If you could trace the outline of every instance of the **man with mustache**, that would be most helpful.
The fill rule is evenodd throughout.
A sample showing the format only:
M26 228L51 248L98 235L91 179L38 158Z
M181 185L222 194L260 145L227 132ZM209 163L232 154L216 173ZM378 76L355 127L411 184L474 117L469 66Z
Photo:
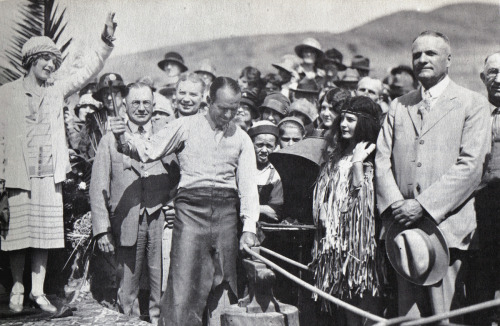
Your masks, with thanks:
M120 309L125 315L132 315L134 304L139 292L140 281L143 264L147 265L150 292L149 301L149 316L153 324L157 324L160 312L161 283L162 275L162 236L165 217L162 208L169 198L169 192L173 184L161 161L144 163L119 153L116 149L116 141L113 133L106 133L100 142L93 165L90 188L93 232L100 250L106 254L115 255L118 264L117 275L119 287L117 296ZM127 115L126 130L144 140L152 134L151 118L154 105L153 94L149 86L140 82L129 85L124 103Z
M383 223L382 236L390 223L399 223L407 227L418 227L421 219L428 219L437 224L445 238L450 251L448 268L444 272L443 279L432 285L426 286L412 283L398 274L398 307L400 316L419 317L446 312L461 306L466 259L476 228L475 198L474 193L481 180L484 161L490 145L490 112L487 101L483 96L455 84L447 75L452 59L449 39L442 32L424 31L412 43L413 70L422 87L394 100L388 112L378 139L375 164L377 204ZM451 322L462 323L460 317Z

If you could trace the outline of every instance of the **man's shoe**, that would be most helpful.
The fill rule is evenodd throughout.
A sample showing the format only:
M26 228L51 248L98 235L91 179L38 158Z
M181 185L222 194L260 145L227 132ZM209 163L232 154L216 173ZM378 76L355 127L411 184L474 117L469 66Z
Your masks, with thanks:
M33 306L42 310L46 312L52 313L56 313L57 312L57 308L53 305L50 302L47 298L45 294L39 295L40 296L35 296L31 293L30 292L29 298L31 299Z
M22 312L23 309L24 293L12 293L10 294L9 309L12 311L16 313Z

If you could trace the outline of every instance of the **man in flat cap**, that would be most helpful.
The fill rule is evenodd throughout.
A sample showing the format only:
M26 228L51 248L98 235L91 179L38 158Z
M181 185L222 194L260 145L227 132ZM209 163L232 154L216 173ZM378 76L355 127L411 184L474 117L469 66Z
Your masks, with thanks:
M476 229L475 191L481 180L485 158L489 149L491 128L489 107L485 97L455 84L448 76L448 70L451 64L451 52L449 40L444 34L432 31L424 31L412 43L413 70L422 87L394 100L385 119L377 143L375 165L377 205L383 221L383 235L389 223L399 223L409 228L418 227L420 219L428 219L437 224L443 234L450 249L450 263L443 279L430 286L415 285L398 274L398 309L401 316L419 317L447 312L460 306L463 295L463 277L468 249ZM454 322L461 323L459 316Z

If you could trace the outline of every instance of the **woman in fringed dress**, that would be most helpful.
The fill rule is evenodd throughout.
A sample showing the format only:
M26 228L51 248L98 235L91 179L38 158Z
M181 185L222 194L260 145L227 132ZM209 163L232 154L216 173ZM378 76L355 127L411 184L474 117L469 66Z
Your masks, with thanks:
M35 306L47 312L54 313L58 310L47 298L44 291L44 285L48 253L48 249L64 248L64 231L62 189L62 184L71 168L66 140L63 113L64 98L79 90L96 74L101 70L113 47L112 41L116 25L113 21L114 14L109 14L98 48L91 52L85 66L65 78L53 79L52 75L60 66L62 62L61 52L50 38L43 36L32 37L23 46L21 55L23 67L26 71L26 76L0 87L0 98L2 102L0 113L0 192L7 191L10 214L10 219L7 226L2 226L1 250L9 252L10 264L14 283L10 295L9 308L15 312L23 311L24 292L23 275L26 256L28 252L31 259L31 275L32 287L29 298Z
M373 179L373 167L375 143L379 132L379 118L380 106L366 97L354 97L348 99L342 104L341 113L334 122L331 128L329 143L332 150L327 161L322 167L314 190L313 215L317 229L313 251L313 261L311 265L314 271L315 285L322 290L363 309L375 312L378 300L374 299L380 292L380 283L377 274L378 254L376 240L375 211ZM344 315L347 325L366 325L366 320L346 311ZM333 310L328 302L322 301L322 308L331 314ZM335 314L336 325L341 324L342 313Z

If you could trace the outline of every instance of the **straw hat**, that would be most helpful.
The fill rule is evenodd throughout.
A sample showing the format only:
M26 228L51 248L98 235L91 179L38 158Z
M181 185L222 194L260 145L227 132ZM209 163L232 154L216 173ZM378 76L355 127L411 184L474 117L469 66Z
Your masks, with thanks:
M440 281L446 275L450 260L449 250L444 236L436 224L428 218L424 217L409 229L397 222L393 222L389 228L386 235L386 250L390 262L398 274L414 284L426 286L432 285Z
M303 56L303 50L307 48L311 49L316 52L317 56L318 59L322 57L324 53L323 52L320 44L316 39L312 38L306 38L306 39L302 41L303 42L295 47L295 52L298 56L302 58Z

